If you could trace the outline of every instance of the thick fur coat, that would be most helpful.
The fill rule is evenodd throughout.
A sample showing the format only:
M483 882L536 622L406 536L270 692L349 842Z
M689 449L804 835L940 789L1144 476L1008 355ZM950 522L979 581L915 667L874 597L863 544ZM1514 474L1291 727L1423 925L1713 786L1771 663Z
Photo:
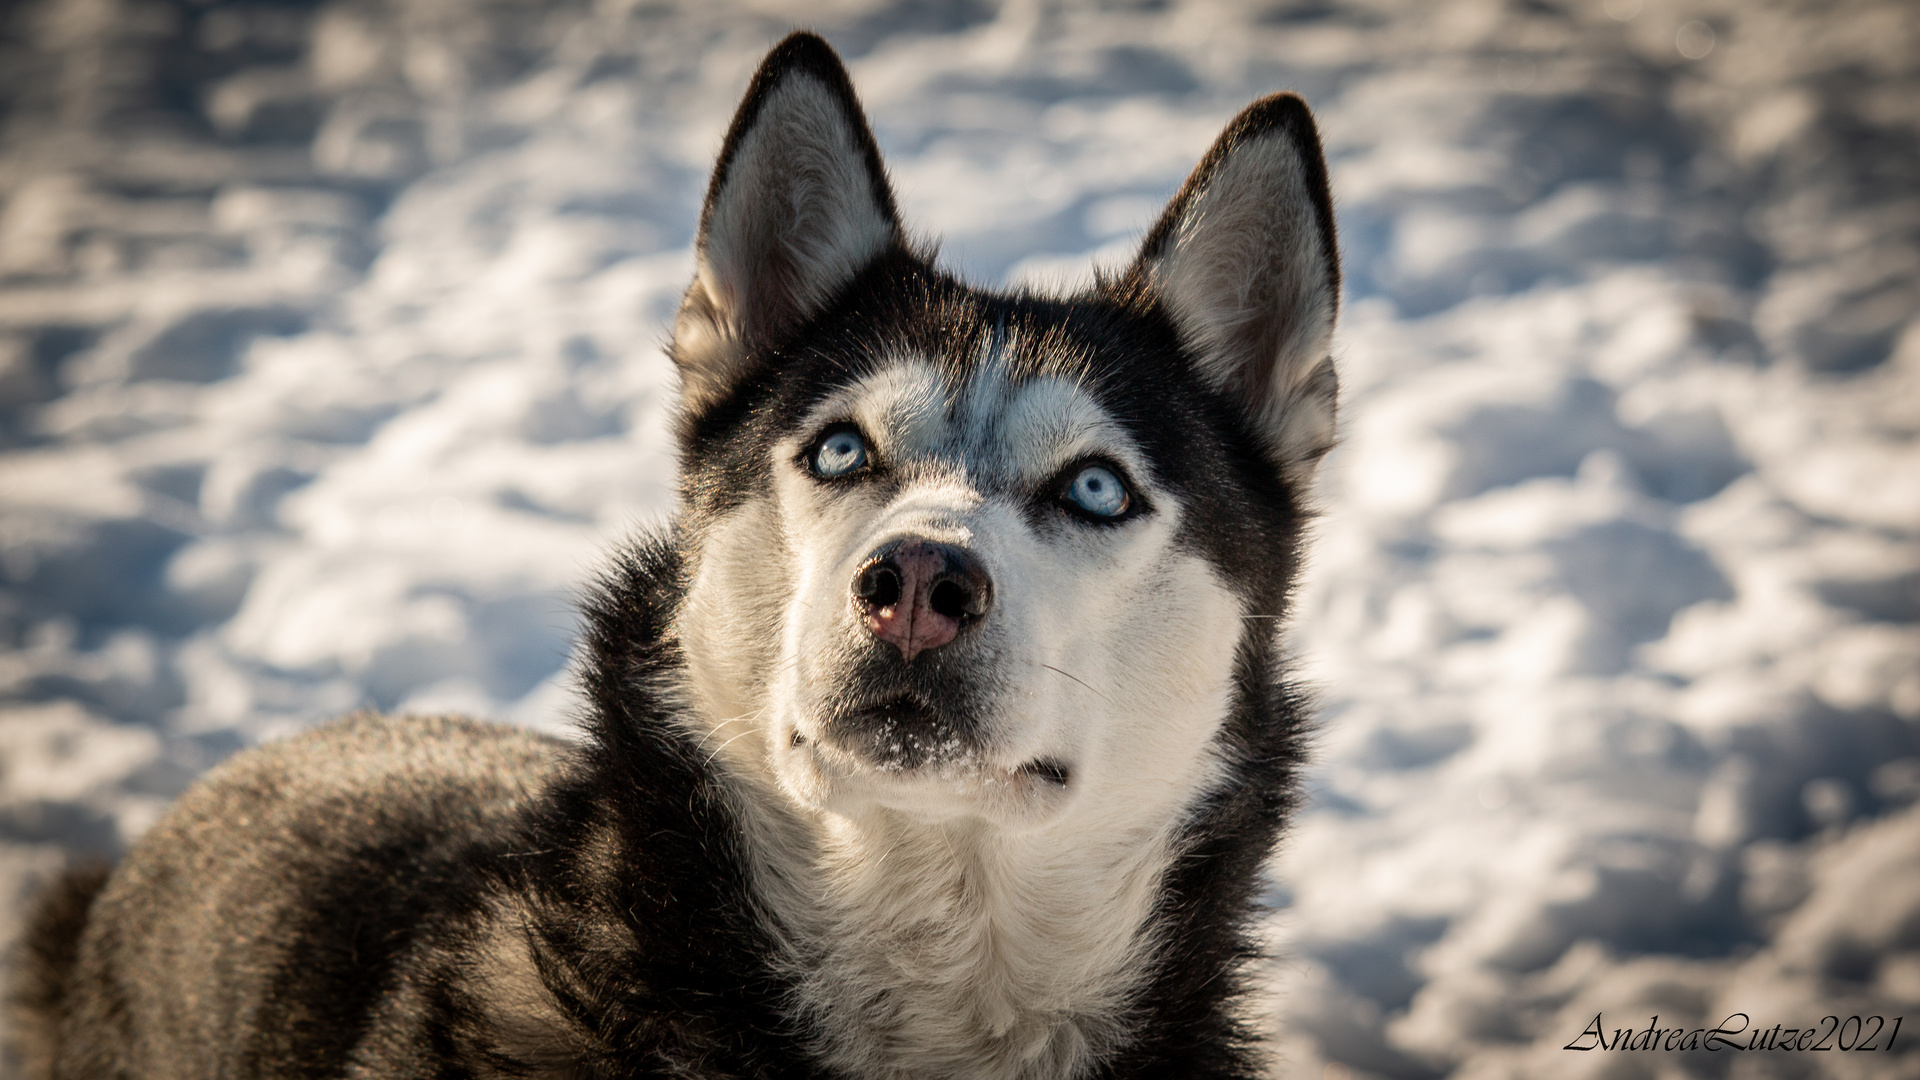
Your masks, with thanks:
M1304 722L1300 698L1282 678L1278 626L1295 579L1312 470L1333 440L1336 382L1328 355L1340 283L1324 163L1310 113L1290 95L1259 100L1233 121L1149 234L1134 265L1072 298L980 291L941 271L902 229L877 148L841 63L820 39L800 33L775 48L756 76L725 140L701 218L698 265L671 346L683 377L681 504L673 525L626 547L590 595L578 661L586 738L578 747L457 718L357 716L232 758L187 792L111 875L76 873L49 892L25 945L14 991L16 1039L39 1076L64 1080L237 1077L874 1078L1248 1077L1266 1069L1245 1005L1263 867L1294 801Z

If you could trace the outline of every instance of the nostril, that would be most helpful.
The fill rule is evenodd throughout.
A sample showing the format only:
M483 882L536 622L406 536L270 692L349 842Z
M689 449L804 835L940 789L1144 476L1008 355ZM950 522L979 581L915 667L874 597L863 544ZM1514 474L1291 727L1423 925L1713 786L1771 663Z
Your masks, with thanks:
M930 592L928 602L933 611L948 618L959 620L966 614L970 599L969 592L961 583L951 580L944 580L937 583Z
M903 593L903 583L899 570L887 561L883 561L868 567L860 576L857 583L857 593L861 599L876 608L892 607L899 602Z
M988 610L992 589L992 583L976 559L963 549L918 538L910 538L878 548L851 581L853 615L873 636L896 647L907 662L926 651L943 647L966 629L978 623Z

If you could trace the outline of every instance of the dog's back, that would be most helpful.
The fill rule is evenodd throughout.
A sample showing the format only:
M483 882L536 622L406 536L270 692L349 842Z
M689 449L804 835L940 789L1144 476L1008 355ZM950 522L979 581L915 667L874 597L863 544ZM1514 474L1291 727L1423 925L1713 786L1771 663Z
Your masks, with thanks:
M391 718L363 715L237 756L190 790L107 881L98 873L69 875L48 893L32 926L14 996L18 1049L32 1075L63 1077L203 1077L228 1074L238 1062L241 1075L314 1076L338 1074L376 1002L392 996L391 975L427 929L444 923L476 900L480 864L512 841L529 801L566 760L561 744L527 733L451 718Z

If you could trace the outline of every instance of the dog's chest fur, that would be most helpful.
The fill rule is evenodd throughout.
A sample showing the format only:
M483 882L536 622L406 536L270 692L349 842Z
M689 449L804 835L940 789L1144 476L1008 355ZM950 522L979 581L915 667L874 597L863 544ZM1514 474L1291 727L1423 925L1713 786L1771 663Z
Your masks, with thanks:
M825 1059L854 1076L1070 1077L1124 1039L1124 1012L1144 973L1153 938L1146 928L1170 848L1168 836L1104 837L1101 849L1067 856L1033 843L1005 843L970 825L932 825L896 819L865 828L848 824L826 839L814 871L819 890L802 951L798 1003L819 1031Z

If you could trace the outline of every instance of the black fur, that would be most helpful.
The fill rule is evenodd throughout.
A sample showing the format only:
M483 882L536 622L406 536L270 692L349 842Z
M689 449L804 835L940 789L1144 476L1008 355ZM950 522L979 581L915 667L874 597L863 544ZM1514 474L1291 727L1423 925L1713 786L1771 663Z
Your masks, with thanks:
M107 882L110 868L101 864L84 864L69 868L47 885L36 904L13 959L15 967L7 1001L9 1028L5 1057L34 1077L49 1074L57 1046L54 1036L63 1026L70 1011L72 975L93 901Z
M756 342L745 374L725 395L682 419L681 513L674 528L625 549L588 599L579 667L587 740L581 748L457 719L359 717L236 757L193 788L105 883L78 877L50 894L32 929L14 999L37 1076L67 1080L164 1077L824 1077L794 1010L786 928L755 897L732 785L695 734L678 722L683 655L673 627L710 522L770 486L769 450L824 395L904 346L935 360L960 382L987 335L1009 335L1014 375L1054 373L1086 384L1145 449L1158 482L1189 507L1181 543L1213 563L1255 613L1284 613L1298 566L1303 503L1269 458L1241 403L1202 385L1168 315L1138 277L1106 282L1072 300L988 293L960 284L903 242L894 242L829 303L779 340ZM1232 711L1222 732L1231 778L1192 812L1154 914L1158 952L1128 1015L1128 1044L1092 1071L1098 1077L1248 1077L1260 1071L1254 1036L1235 1018L1263 866L1294 803L1304 721L1301 698L1279 679L1274 621L1259 617L1241 634ZM844 71L823 41L797 34L774 51L749 90L715 173L714 191L770 88L796 70L822 80L852 117L860 114ZM1323 222L1331 223L1317 138L1304 106L1284 97L1255 104L1221 140L1279 124L1312 164ZM866 171L890 220L894 203L863 120ZM1164 222L1146 245L1167 243Z

